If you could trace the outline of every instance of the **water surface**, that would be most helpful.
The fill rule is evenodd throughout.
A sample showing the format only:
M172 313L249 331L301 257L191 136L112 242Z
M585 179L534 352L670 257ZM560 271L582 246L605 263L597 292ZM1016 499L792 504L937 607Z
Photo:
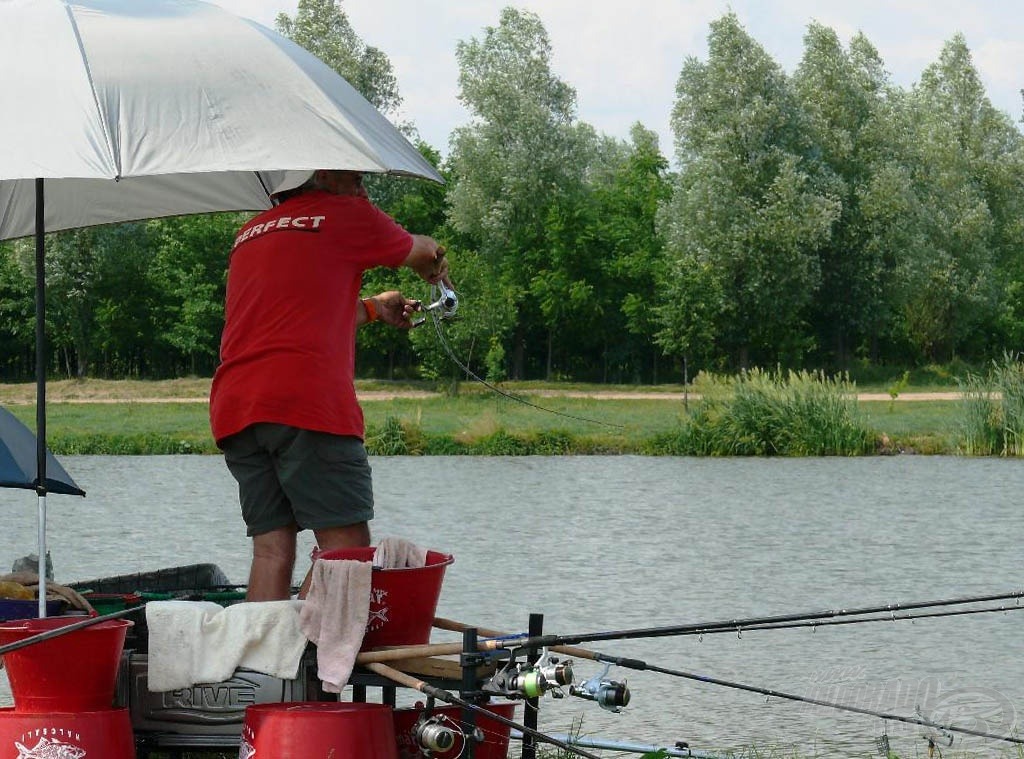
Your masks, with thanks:
M573 634L1011 591L1019 588L1024 462L942 457L831 459L696 459L629 457L406 457L373 459L377 504L374 536L397 535L452 553L438 615L496 629L523 630L530 612L543 613L547 632ZM1024 706L1024 665L1018 655L1022 615L1012 612L940 619L690 637L668 637L595 643L593 649L696 674L909 716L918 708L933 718L1002 734L1018 726L1017 710ZM233 483L219 457L65 457L65 465L88 497L50 496L48 535L58 581L66 582L198 562L216 562L233 581L245 582L249 553ZM611 714L582 699L543 700L541 728L567 733L580 718L586 735L669 744L685 739L695 748L794 747L804 756L876 756L875 739L885 732L900 755L925 755L924 729L659 674L616 669L609 676L628 680L633 702L622 714ZM30 491L2 491L6 527L0 540L0 567L35 549L35 497ZM958 737L946 751L971 749L998 756L1009 744ZM601 671L590 661L575 662L577 682Z

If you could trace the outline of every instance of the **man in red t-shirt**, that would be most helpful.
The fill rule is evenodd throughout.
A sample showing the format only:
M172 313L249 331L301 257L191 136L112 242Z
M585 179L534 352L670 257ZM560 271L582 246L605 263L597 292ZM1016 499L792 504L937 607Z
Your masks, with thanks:
M321 550L369 545L373 504L371 474L363 442L364 424L354 385L355 330L375 318L400 328L409 328L417 303L394 291L359 300L362 272L378 266L407 266L432 285L447 277L448 268L443 249L430 237L410 234L368 200L358 172L317 170L305 184L280 196L278 205L252 219L240 231L230 254L221 359L211 390L210 411L212 432L238 485L243 516L254 545L247 600L281 600L289 598L298 530L312 529Z

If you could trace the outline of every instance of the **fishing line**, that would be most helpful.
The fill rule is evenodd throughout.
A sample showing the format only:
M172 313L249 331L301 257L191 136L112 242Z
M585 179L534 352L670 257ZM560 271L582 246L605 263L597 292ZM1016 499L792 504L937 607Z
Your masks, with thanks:
M432 319L437 336L448 357L463 371L474 380L494 392L506 398L536 409L542 411L578 421L601 425L613 428L624 429L625 426L566 413L545 407L505 391L482 379L457 357L446 339L440 326L443 316L438 314L436 310L431 309L429 313Z
M910 717L858 707L722 679L700 674L653 665L638 659L610 655L576 647L552 646L550 650L570 656L588 659L637 671L648 671L773 697L860 714L882 719L935 728L943 731L960 733L1017 744L1024 744L1024 739L930 720L922 716ZM437 618L434 626L455 631L467 628L465 624L445 619ZM495 631L478 628L482 633L496 636L491 640L499 640L502 634Z
M595 660L614 664L636 670L644 670L754 693L766 696L831 708L878 718L929 727L1017 744L1024 744L1024 738L997 734L956 725L940 723L921 717L910 717L868 709L760 687L679 670L652 665L640 660L611 656L594 652Z

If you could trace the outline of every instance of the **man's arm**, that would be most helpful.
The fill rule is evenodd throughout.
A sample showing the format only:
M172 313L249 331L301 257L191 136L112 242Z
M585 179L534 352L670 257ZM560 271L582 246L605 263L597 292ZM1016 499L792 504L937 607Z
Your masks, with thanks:
M419 276L430 284L435 284L443 279L451 287L451 283L448 279L448 265L444 249L432 237L421 235L413 235L413 245L403 264L411 269Z

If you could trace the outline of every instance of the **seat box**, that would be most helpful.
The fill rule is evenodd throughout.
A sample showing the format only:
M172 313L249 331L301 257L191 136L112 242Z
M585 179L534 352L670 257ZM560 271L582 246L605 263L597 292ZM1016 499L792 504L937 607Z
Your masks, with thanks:
M295 680L285 680L248 669L237 669L232 678L222 682L196 685L188 688L164 692L149 692L148 687L148 655L129 650L122 658L115 703L129 709L133 729L144 738L146 733L161 734L160 744L172 745L171 736L179 736L183 746L215 736L238 737L241 733L246 707L258 704L315 700L319 691L319 682L316 676L315 654L305 653Z

